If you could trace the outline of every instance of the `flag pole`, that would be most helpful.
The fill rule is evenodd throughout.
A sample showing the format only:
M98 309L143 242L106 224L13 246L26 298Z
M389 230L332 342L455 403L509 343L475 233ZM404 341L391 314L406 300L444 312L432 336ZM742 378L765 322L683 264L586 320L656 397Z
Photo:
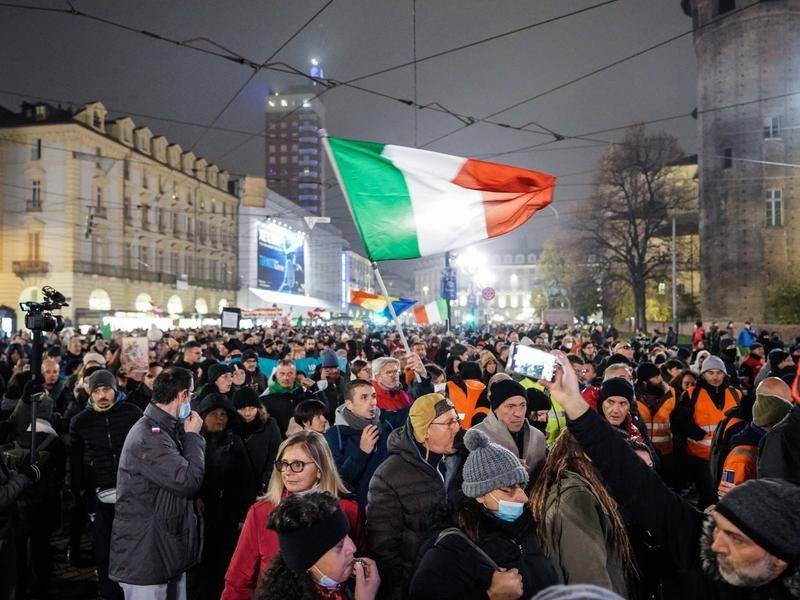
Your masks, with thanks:
M377 262L372 259L368 249L365 245L365 250L370 261L378 283L386 301L388 310L394 321L404 349L406 353L410 353L410 348L406 337L400 324L378 267ZM358 231L358 223L353 212L347 189L342 180L339 169L332 152L330 146L326 129L320 129L319 134L324 148L331 164L333 170L341 189L344 198L354 224Z

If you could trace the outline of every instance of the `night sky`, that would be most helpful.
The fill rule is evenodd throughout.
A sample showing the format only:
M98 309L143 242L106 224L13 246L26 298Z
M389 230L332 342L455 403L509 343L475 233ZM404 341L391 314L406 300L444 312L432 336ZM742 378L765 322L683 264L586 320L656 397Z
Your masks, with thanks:
M0 104L16 110L22 100L38 97L80 104L95 99L103 101L113 117L134 113L134 121L234 173L264 176L264 139L256 136L233 152L245 135L161 121L157 117L208 125L253 72L251 68L83 17L0 7ZM681 12L679 0L620 0L587 12L420 63L417 68L417 99L420 104L437 103L454 112L480 118L691 29L691 20ZM492 118L519 127L531 121L568 136L689 112L695 107L695 62L690 34L641 56ZM260 64L294 34L326 1L286 0L265 2L109 1L72 0L76 10L182 41L205 37L219 45L197 40L196 46L220 52L230 51ZM312 58L319 58L326 77L344 81L413 59L413 0L335 0L273 59L307 72ZM418 58L597 4L602 0L416 0L416 52ZM421 146L463 124L445 113L414 109L399 102L339 86L323 95L330 135L415 146L414 113L418 118L417 137ZM575 211L573 200L591 193L592 172L603 149L603 143L566 139L529 152L509 154L494 159L559 175L554 204L561 218L548 209L515 233L544 241ZM477 123L426 148L453 154L479 157L553 140L548 136ZM214 125L259 134L264 126L264 99L268 91L306 82L300 77L261 69ZM406 67L356 83L394 97L414 99L414 68ZM653 126L675 134L688 154L695 151L695 121L686 117ZM328 193L328 215L350 239L356 235L336 186ZM18 2L23 5L68 9L67 1ZM622 130L588 137L608 141L621 138Z

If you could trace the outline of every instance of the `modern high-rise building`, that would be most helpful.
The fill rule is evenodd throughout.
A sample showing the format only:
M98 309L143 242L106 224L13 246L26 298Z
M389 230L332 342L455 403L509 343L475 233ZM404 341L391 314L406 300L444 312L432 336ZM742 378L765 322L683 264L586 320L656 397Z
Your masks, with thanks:
M682 0L681 5L694 24L694 45L697 58L698 160L700 189L699 222L702 308L704 318L767 321L771 287L796 276L800 264L800 230L797 226L800 215L796 165L800 163L800 101L796 95L800 61L800 0L767 1L737 0Z
M324 127L324 107L320 100L315 98L323 88L312 85L303 87L297 86L289 87L286 92L271 91L266 101L266 177L268 187L313 215L320 216L324 214L324 165L323 150L319 130Z

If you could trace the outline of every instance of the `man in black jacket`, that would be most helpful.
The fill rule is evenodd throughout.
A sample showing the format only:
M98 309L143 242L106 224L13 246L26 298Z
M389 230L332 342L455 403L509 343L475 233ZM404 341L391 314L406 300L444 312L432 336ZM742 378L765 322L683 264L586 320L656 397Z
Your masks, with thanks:
M800 487L781 480L767 479L750 481L731 490L707 516L668 489L661 480L605 422L588 406L579 393L577 379L563 354L556 353L561 367L556 380L550 387L551 395L563 407L569 419L568 427L602 475L608 489L635 525L646 528L671 555L683 585L681 598L713 599L788 600L800 597Z
M84 490L74 490L78 495L82 491L91 518L95 559L98 575L98 589L100 596L107 599L122 598L122 589L108 578L108 568L111 534L115 511L117 473L125 437L143 413L134 405L124 401L117 388L117 380L111 372L101 368L89 377L90 404L73 418L70 425L70 459L72 484L74 488L83 484Z
M294 364L291 360L283 359L278 364L275 371L275 379L260 398L267 410L268 414L276 419L282 438L285 438L289 423L294 414L294 410L297 404L305 399L314 398L312 394L306 391L296 379L297 372Z
M132 428L123 447L118 476L116 513L111 542L110 578L120 583L130 598L159 598L186 599L186 570L199 561L202 544L202 523L196 512L193 499L203 483L205 440L199 433L202 426L202 418L189 408L193 384L192 372L178 367L169 367L157 377L154 385L152 403L148 405L143 416Z
M4 461L2 452L0 452L0 598L15 598L16 570L15 524L16 516L16 500L27 488L39 481L40 473L38 465L30 463L29 455L16 472L10 472Z
M768 477L784 479L800 484L800 405L795 404L788 415L760 440L757 468L758 477Z

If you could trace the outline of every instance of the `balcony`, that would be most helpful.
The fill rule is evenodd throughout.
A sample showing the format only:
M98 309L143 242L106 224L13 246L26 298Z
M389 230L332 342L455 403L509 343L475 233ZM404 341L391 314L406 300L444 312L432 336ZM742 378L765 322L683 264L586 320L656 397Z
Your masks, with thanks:
M119 266L87 261L75 261L73 270L78 273L91 274L109 277L124 278L138 281L142 281L171 284L174 285L176 281L176 276L166 273L140 269L135 269L128 267L117 267Z
M26 199L26 211L31 212L42 212L42 203L40 198L35 199Z
M192 286L223 290L232 289L233 284L227 280L211 279L201 279L190 277L188 280L188 284Z
M107 207L105 206L94 205L92 208L92 214L96 217L100 218L107 219Z
M20 277L45 274L49 271L49 262L38 260L25 260L23 261L12 261L12 270L14 274Z

